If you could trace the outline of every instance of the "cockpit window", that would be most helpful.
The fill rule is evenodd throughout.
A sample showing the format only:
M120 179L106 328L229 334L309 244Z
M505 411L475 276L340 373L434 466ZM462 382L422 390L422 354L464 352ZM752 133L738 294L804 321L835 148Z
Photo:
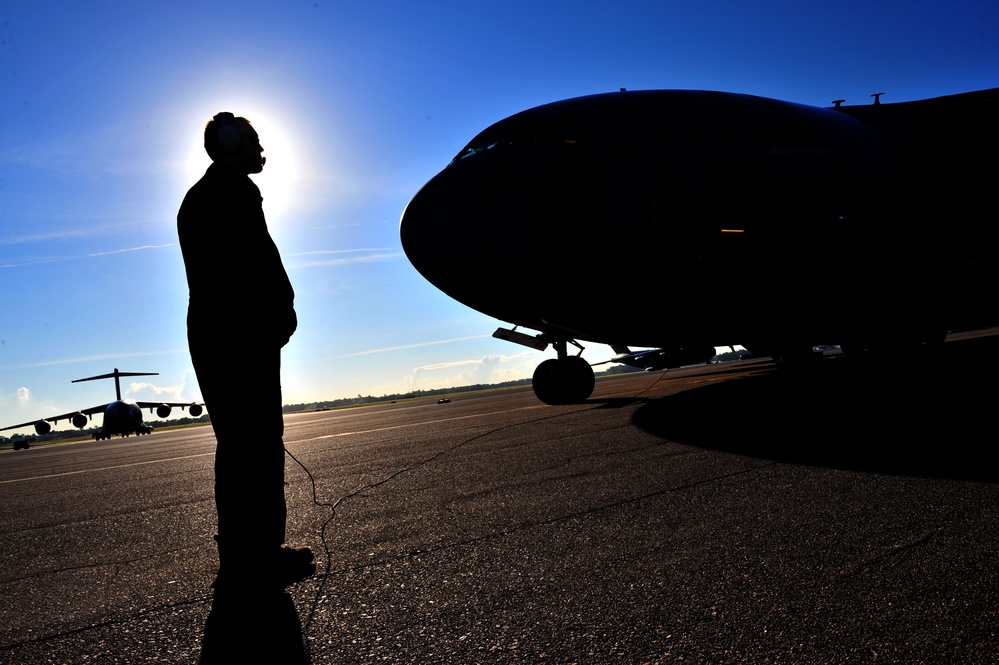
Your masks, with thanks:
M498 143L498 141L494 141L486 145L480 144L466 146L464 150L455 157L453 161L455 161L466 158L491 149L495 147Z
M519 132L503 140L498 140L485 144L480 143L467 146L455 157L453 161L464 159L490 150L501 144L525 148L551 148L565 146L576 146L579 140L569 137L557 139L549 135L528 134Z
M509 123L500 123L499 127L492 128L486 135L477 137L458 154L452 161L458 161L493 149L499 146L510 146L524 148L554 149L577 146L582 143L583 132L576 121L559 119L559 122L534 120L529 122Z

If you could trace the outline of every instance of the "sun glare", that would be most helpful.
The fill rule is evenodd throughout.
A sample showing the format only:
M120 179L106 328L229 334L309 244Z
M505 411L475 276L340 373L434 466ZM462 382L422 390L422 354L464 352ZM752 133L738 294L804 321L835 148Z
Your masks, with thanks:
M289 122L276 114L262 110L255 104L230 104L233 113L248 118L258 134L267 160L262 172L251 177L261 190L264 199L263 208L269 223L280 223L293 211L299 190L299 164L305 159L299 149L300 144L292 139L292 127ZM193 131L194 137L184 164L185 181L187 188L198 180L210 164L210 160L203 148L203 126L217 111L207 113L202 112L204 119L198 121L197 128Z

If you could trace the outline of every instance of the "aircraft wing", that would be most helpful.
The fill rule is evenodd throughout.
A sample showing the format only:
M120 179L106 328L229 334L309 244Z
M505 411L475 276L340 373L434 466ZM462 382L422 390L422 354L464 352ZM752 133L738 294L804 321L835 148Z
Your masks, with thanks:
M164 402L136 401L135 404L141 408L155 408L161 405L164 405L172 407L184 408L192 406L204 405L196 402Z
M141 409L149 408L151 412L155 411L159 417L165 418L169 416L172 409L177 408L183 410L187 409L192 417L197 417L201 415L204 407L204 403L190 402L160 402L138 401L134 403Z
M662 348L636 351L632 351L626 346L611 345L616 354L609 362L620 363L650 371L678 368L687 365L710 361L716 353L714 347L696 347L669 349Z
M38 423L45 421L55 424L62 420L71 420L77 416L91 416L97 413L104 413L109 404L104 404L61 415L39 419L16 425L0 428L1 431L16 429L30 426L34 426Z

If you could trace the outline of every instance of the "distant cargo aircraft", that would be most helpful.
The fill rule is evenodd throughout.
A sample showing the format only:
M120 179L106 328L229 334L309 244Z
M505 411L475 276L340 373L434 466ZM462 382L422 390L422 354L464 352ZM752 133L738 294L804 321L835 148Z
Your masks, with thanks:
M401 219L401 240L409 260L426 279L457 301L515 326L494 334L541 350L553 345L559 357L543 362L534 375L534 392L546 403L573 403L588 399L595 381L589 364L566 348L586 340L618 347L622 361L667 368L687 359L710 358L714 347L741 344L752 352L788 362L808 356L814 344L838 344L850 352L921 345L942 340L948 330L996 325L997 224L994 195L999 144L999 88L913 102L851 106L820 108L747 95L704 91L624 91L565 100L520 112L485 129L413 197ZM654 355L632 355L627 346L657 348Z
M115 378L116 401L70 413L2 428L1 431L33 426L37 434L44 435L51 431L51 424L66 419L71 421L74 426L81 429L86 426L94 414L103 413L102 428L93 435L95 440L110 439L113 435L128 436L133 433L139 435L151 433L154 428L143 422L141 409L148 408L162 418L168 417L174 407L183 409L187 408L191 416L198 417L203 413L203 405L196 403L156 402L127 402L122 400L119 376L150 376L158 373L120 372L116 367L112 373L80 379L71 382L79 382Z

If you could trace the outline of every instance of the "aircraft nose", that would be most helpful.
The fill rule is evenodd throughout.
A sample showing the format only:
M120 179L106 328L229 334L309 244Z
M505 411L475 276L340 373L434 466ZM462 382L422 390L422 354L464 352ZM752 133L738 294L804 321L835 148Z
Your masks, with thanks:
M400 237L403 248L411 264L431 284L449 296L473 308L501 318L508 313L504 305L510 300L509 294L523 292L521 271L510 271L511 243L522 242L522 238L511 230L506 220L511 218L510 211L496 195L487 196L481 170L459 163L451 165L428 182L411 200L401 218Z
M405 253L410 262L419 272L424 273L421 267L426 261L426 257L433 251L435 244L430 228L433 223L433 217L432 206L428 204L426 192L432 181L422 187L412 198L403 212L400 222L400 239Z
M446 170L436 176L420 189L407 206L400 221L400 237L403 248L412 265L429 281L441 288L441 281L447 281L447 275L455 273L456 263L461 263L468 254L468 230L475 225L475 220L469 218L474 214L473 195L469 192L470 183L455 183L454 174Z
M426 228L430 223L425 191L430 184L428 181L410 200L402 214L400 221L400 238L404 251L411 263L425 254L425 249L429 239Z

